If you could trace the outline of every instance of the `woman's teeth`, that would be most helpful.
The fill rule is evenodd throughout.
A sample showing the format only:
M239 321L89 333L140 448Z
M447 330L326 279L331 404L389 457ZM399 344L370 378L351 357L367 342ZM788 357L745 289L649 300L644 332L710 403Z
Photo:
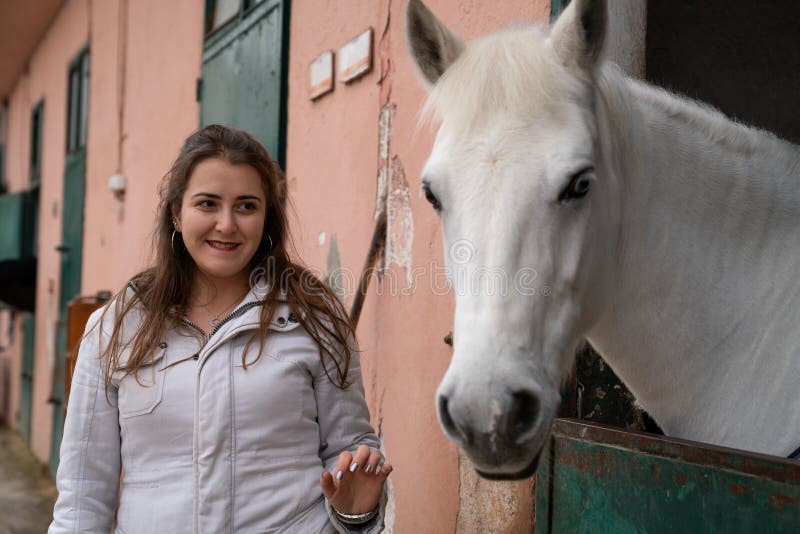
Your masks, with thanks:
M212 241L208 241L210 245L216 248L225 249L230 249L234 248L239 244L235 243L224 243Z

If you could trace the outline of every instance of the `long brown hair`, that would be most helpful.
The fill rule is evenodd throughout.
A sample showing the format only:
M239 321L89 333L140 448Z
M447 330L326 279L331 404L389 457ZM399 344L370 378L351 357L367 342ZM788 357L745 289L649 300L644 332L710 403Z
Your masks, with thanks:
M261 349L279 299L285 299L295 317L311 336L319 349L321 362L329 379L339 387L346 388L351 351L355 340L354 329L340 300L325 284L306 267L292 261L288 251L291 245L285 206L286 194L283 173L260 142L244 131L219 125L208 125L188 137L170 171L164 176L160 189L160 200L153 237L154 260L151 267L135 275L129 284L134 290L123 288L105 310L103 318L113 304L116 313L110 338L101 352L106 386L110 385L112 375L119 370L124 376L135 375L141 367L149 362L161 342L166 329L178 327L185 313L196 270L194 261L184 246L179 233L173 234L173 214L180 206L193 170L199 162L209 158L222 158L231 165L247 164L259 173L266 198L266 217L261 242L251 261L251 269L263 271L266 292L261 309L259 330L248 344L258 341ZM123 321L134 307L142 315L133 335L123 335ZM130 355L124 365L120 366L120 354L130 347ZM247 347L241 356L244 368L255 363L245 361ZM335 370L335 381L329 370Z

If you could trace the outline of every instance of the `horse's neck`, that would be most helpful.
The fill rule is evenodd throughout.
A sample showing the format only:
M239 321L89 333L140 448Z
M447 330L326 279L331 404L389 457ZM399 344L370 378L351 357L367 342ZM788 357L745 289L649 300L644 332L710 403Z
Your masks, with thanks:
M793 393L800 375L800 338L796 329L800 321L800 231L800 150L768 134L734 124L713 111L611 73L604 80L597 96L603 158L609 178L615 180L621 195L620 259L617 282L606 312L589 334L590 341L602 352L637 397L669 434L752 449L770 450L761 438L789 447L780 441L800 441L800 434L794 437L743 435L728 414L751 420L751 425L770 425L768 420L755 421L766 410L754 408L752 399L797 406L800 396ZM794 431L800 433L800 416L794 415Z

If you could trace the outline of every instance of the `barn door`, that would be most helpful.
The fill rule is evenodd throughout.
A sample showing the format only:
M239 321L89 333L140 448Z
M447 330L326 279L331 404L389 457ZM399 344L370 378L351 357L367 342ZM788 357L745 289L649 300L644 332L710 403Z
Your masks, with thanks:
M50 400L54 408L50 460L49 464L51 473L54 477L58 466L60 445L63 432L65 399L66 333L67 303L80 293L82 265L82 247L84 212L86 153L86 138L88 118L89 52L84 49L70 65L68 81L68 113L66 158L62 212L62 242L57 248L61 255L59 306L56 345L56 360L54 370L52 394Z
M35 327L35 319L33 314L29 312L22 312L22 329L23 345L20 393L19 430L26 443L30 444L33 389L34 351Z
M200 125L218 123L238 127L251 133L263 143L273 157L283 164L285 156L286 92L289 0L211 0L207 2L206 27L201 80L198 85L198 97L201 103Z

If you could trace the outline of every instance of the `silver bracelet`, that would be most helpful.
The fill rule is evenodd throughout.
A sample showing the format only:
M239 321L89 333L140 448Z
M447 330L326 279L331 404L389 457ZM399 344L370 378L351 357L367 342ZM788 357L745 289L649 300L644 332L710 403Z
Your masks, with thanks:
M346 514L338 510L332 505L329 506L339 520L343 523L350 525L359 525L367 522L377 515L379 506L368 512L360 514Z

